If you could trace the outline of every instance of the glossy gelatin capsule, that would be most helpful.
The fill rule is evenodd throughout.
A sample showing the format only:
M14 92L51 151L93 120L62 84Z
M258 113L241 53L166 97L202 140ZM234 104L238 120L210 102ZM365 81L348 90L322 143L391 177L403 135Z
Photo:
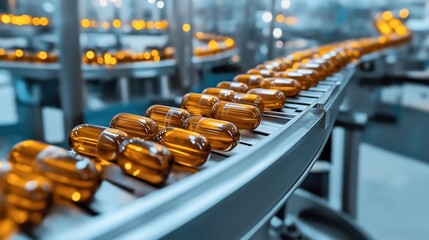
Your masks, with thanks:
M282 91L271 89L256 88L248 91L249 94L252 94L260 96L263 99L264 105L265 110L275 110L283 108L286 101L286 98Z
M219 119L233 123L237 128L241 129L252 130L258 127L260 124L262 117L261 113L258 108L250 105L241 104L222 101L218 103L213 106L211 114L211 118Z
M274 71L269 69L249 69L247 72L247 74L255 75L259 75L263 77L263 78L272 77L274 76Z
M182 101L182 108L186 109L188 111L193 115L198 116L209 117L211 109L216 103L220 101L217 97L205 94L192 93L188 93L183 96Z
M250 105L257 107L262 114L264 110L264 102L262 98L262 97L259 96L254 94L250 94L244 93L246 94L240 93L236 93L232 102L235 103Z
M195 132L199 133L205 137L206 137L210 145L213 150L228 151L232 150L236 146L238 142L240 137L240 133L236 126L229 122L221 120L201 117L197 116L189 117L185 122L184 129Z
M238 93L245 93L249 90L248 86L244 83L238 82L232 82L224 81L217 84L217 88L229 89L234 91Z
M112 119L110 123L110 127L112 128L121 130L126 133L130 137L137 137L146 140L150 140L156 135L158 131L158 127L155 121L149 118L137 115L126 113L122 113L115 115Z
M305 73L298 71L300 70L292 70L294 71L278 72L275 75L276 78L288 78L296 80L299 82L300 82L302 90L303 89L309 89L312 85L312 81L313 81L317 84L318 81L315 79L313 77L312 79L310 74L303 74ZM310 70L306 70L305 68L305 71L312 71Z
M235 93L233 90L218 88L205 88L202 93L205 94L214 96L218 98L219 100L224 101L232 101L233 98Z
M174 162L182 165L194 167L200 166L204 164L207 160L210 154L211 147L207 139L202 135L198 133L182 129L169 127L162 130L156 135L155 141L167 147L169 151L173 154Z
M5 195L7 205L8 215L15 223L25 230L40 223L48 211L52 201L52 185L50 181L44 177L37 174L22 172L14 168L11 168L7 162L0 162L0 186Z
M118 154L118 165L122 168L125 173L152 184L158 185L164 183L170 173L173 161L173 156L167 148L159 144L150 141L146 141L136 138L132 138L122 142Z
M296 69L308 69L313 70L321 75L321 78L324 79L329 76L330 72L329 71L325 65L314 63L310 63L310 62L308 63L302 63L297 65Z
M69 137L69 144L72 150L80 154L98 159L100 160L113 161L116 159L117 153L120 143L128 137L126 133L118 129L108 128L100 126L88 124L82 124L77 126L70 132Z
M7 206L6 201L2 192L0 192L0 239L9 239L9 238L12 234L16 232L16 226L12 220L8 217L7 212Z
M261 88L274 89L278 90L284 93L285 97L289 97L298 95L301 90L301 84L297 81L292 79L286 78L266 78L261 84Z
M249 89L256 88L260 87L260 83L261 83L263 79L261 75L242 74L235 76L233 80L236 82L238 82L245 83L248 87Z
M23 172L30 173L35 173L44 176L54 184L54 195L66 199L76 202L87 202L91 199L95 192L101 184L101 179L95 166L88 158L69 152L65 149L32 140L26 140L15 145L9 153L9 161L14 167Z
M152 105L146 112L146 116L150 118L156 122L158 126L159 130L161 130L167 127L180 127L180 129L183 125L184 120L191 116L191 114L187 111L183 109L168 106L160 105Z

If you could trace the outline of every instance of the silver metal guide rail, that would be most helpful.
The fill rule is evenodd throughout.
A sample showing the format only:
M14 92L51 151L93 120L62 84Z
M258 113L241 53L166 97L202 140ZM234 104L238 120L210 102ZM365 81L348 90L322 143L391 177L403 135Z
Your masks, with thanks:
M169 238L190 238L209 239L250 237L274 214L305 178L321 151L332 128L334 120L348 84L355 70L355 66L351 64L340 72L321 82L316 86L302 92L296 98L289 98L281 111L264 111L261 125L253 131L241 131L241 137L238 146L230 152L213 151L210 158L205 165L198 169L179 166L175 166L164 188L157 188L126 175L116 166L109 167L105 174L105 178L93 201L87 205L75 205L71 203L56 205L41 224L33 230L32 237L44 239L91 239L120 238L131 239L139 238L151 239L164 237ZM17 238L26 236L20 233Z

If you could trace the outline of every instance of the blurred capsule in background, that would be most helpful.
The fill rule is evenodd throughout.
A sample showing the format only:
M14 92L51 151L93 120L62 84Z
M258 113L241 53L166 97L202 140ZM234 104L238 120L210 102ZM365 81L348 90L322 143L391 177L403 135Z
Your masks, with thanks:
M217 84L217 88L229 89L234 91L237 93L245 93L249 90L248 86L244 83L238 82L234 82L224 81Z
M282 92L283 92L286 97L290 97L298 95L301 90L301 86L299 82L295 80L286 78L266 78L261 84L261 88L272 89L278 90Z
M180 164L187 166L196 167L203 165L207 160L210 155L211 147L207 139L202 135L198 133L178 128L170 128L170 127L162 130L157 134L156 138L156 142L167 147L169 151L173 154L174 162Z
M150 141L146 141L136 138L132 138L122 142L118 154L118 165L122 168L125 173L152 184L158 185L164 183L170 173L173 161L173 156L167 148L159 144Z
M52 201L52 183L46 178L36 174L23 172L11 167L8 163L2 161L0 164L0 186L5 196L7 206L8 216L18 225L24 230L26 230L40 223L48 211Z
M54 184L54 195L75 202L89 202L94 194L101 184L101 179L95 165L89 159L79 155L71 153L64 149L33 140L26 140L15 145L9 153L9 162L17 169L23 172L39 174L45 177Z
M233 90L218 88L205 88L202 93L205 94L214 96L218 98L219 100L224 101L232 101L232 100L234 97L235 92Z
M262 98L260 96L252 94L242 93L236 93L232 102L235 103L250 105L257 107L262 114L264 110L264 102Z
M167 127L177 127L181 128L183 125L184 120L191 116L191 115L188 111L184 109L167 106L161 105L154 105L147 109L146 114L147 117L153 120L157 123L159 130L161 130Z
M296 70L294 69L290 71L281 72L277 72L275 75L276 78L288 78L296 80L301 84L301 88L304 89L309 89L312 85L317 85L318 81L311 73L313 72L312 70L302 69L302 71L309 71L307 72L301 72L301 69Z
M233 124L229 122L221 120L201 117L197 116L194 116L187 119L184 125L184 129L195 132L199 133L205 137L206 137L210 145L213 150L229 151L236 147L240 138L240 133L237 127Z
M193 115L198 116L209 117L210 115L211 110L214 105L220 101L217 97L205 94L192 93L188 93L183 96L182 101L182 108L186 109L189 112Z
M252 130L258 127L260 124L262 117L261 113L258 108L254 106L242 104L226 102L222 101L217 103L213 106L212 111L210 117L213 118L222 120L230 122L234 124L237 128L241 129Z
M3 192L3 188L0 192L0 239L9 239L10 236L15 233L17 229L15 223L8 217L6 201ZM1 163L4 160L0 160Z
M120 143L128 137L126 133L118 129L108 128L100 126L88 124L82 124L77 126L70 132L69 137L69 144L72 150L80 154L98 159L100 160L113 161L116 159Z
M282 91L271 89L255 88L248 91L248 94L258 95L259 96L263 99L264 105L264 109L267 110L274 110L281 109L283 108L286 101L286 98Z
M242 74L238 74L240 75L235 76L233 80L236 82L240 82L245 84L247 85L249 89L256 88L260 87L261 81L262 83L263 77L260 75Z
M112 119L110 123L110 127L112 128L121 130L126 133L130 137L135 137L140 138L146 140L150 140L156 135L158 131L158 127L155 121L149 118L137 115L126 113L122 113L115 115Z
M263 77L263 78L272 77L273 77L275 73L274 72L273 70L269 69L249 69L247 72L247 74L254 75L259 75Z

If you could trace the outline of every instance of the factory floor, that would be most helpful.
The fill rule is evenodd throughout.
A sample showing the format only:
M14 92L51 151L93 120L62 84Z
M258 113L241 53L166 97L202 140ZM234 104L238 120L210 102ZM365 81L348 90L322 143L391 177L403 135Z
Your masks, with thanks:
M428 239L429 235L429 195L427 184L429 181L429 165L423 161L407 157L375 146L370 144L362 143L360 147L360 165L359 170L360 174L358 208L358 223L362 225L365 230L376 239L387 239L391 240L400 239ZM15 105L15 94L12 86L5 81L0 81L0 107L1 111L0 118L0 125L9 124L17 120L17 109ZM14 142L18 141L25 137L17 135L3 135L0 131L0 159L5 159L8 150ZM48 132L48 134L55 134L55 132ZM97 115L91 117L104 116L102 115Z

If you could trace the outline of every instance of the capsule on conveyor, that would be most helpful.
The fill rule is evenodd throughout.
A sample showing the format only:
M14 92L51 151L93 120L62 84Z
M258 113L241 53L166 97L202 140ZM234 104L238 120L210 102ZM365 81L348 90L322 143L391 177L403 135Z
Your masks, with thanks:
M288 78L296 80L301 83L301 88L304 89L308 89L314 84L316 85L318 82L314 75L311 75L312 71L313 70L301 69L296 69L298 70L294 70L282 72L277 72L275 75L276 78ZM301 72L301 70L304 71L308 71L306 72Z
M261 84L261 88L274 89L278 90L282 92L283 92L286 97L290 97L298 95L301 90L301 84L296 80L295 80L288 78L266 78Z
M17 231L16 226L14 222L8 217L7 206L3 191L5 190L3 188L1 192L0 190L0 239L9 239L9 237ZM0 164L2 164L3 160L0 160ZM0 185L2 187L3 187L1 183Z
M173 156L167 148L159 144L150 141L146 141L136 138L131 138L122 142L119 149L117 163L123 170L127 174L152 184L158 185L164 183L170 173L173 161Z
M129 138L127 134L121 130L94 125L88 124L82 124L77 126L70 132L69 137L69 144L72 150L80 154L98 159L100 160L113 161L117 158L117 151L121 142L127 138Z
M95 166L88 158L69 152L65 149L32 140L26 140L15 145L9 153L9 162L17 169L26 173L34 173L44 176L54 184L54 195L66 199L76 202L88 202L92 197L101 184L101 179Z
M241 104L222 101L215 104L212 109L210 117L213 118L222 120L230 122L234 124L237 128L241 129L252 130L256 128L260 125L262 117L261 113L258 108L250 105Z
M330 75L330 73L326 66L321 64L316 63L312 63L308 62L310 63L303 63L299 64L294 68L299 69L308 69L313 70L321 75L321 78L324 79Z
M220 101L217 97L205 94L192 93L188 93L183 96L182 101L182 108L186 109L191 115L207 117L209 117L210 113L211 110L214 105Z
M217 84L217 88L229 89L234 91L238 93L245 93L249 90L248 86L244 83L238 82L232 82L224 81Z
M189 117L185 122L184 129L195 132L199 133L205 137L206 137L210 145L213 150L229 151L235 148L240 138L240 133L236 126L229 122L221 120L201 117L197 116Z
M160 131L156 136L155 141L160 144L165 146L171 152L173 156L174 162L183 165L193 167L197 167L203 165L207 160L210 155L211 147L207 139L202 135L198 133L178 128L169 127Z
M149 118L137 115L126 113L122 113L115 115L112 119L110 123L110 128L118 129L126 133L130 137L135 137L140 138L146 140L150 140L156 135L158 131L158 127L155 121Z
M233 80L236 82L238 82L245 83L248 87L249 89L256 88L260 87L260 83L261 83L263 79L262 76L258 75L242 74L238 74L240 75L235 76Z
M205 88L202 93L205 94L214 96L218 98L219 100L223 101L227 101L231 102L234 97L235 92L233 90L218 88Z
M263 77L263 78L272 77L274 76L274 71L270 69L250 69L245 73L252 75L259 75Z
M264 109L267 110L277 110L283 108L286 101L286 97L285 97L284 93L278 90L272 89L255 88L248 91L249 94L252 94L260 96L263 100L264 104Z
M153 120L157 123L158 127L158 130L161 130L167 127L177 127L181 128L183 125L184 120L185 120L192 115L189 112L184 109L173 107L161 105L154 105L149 108L148 108L146 112L146 116Z
M0 187L5 194L8 216L18 225L24 230L27 230L32 227L39 224L48 211L52 201L52 184L48 179L40 175L32 173L27 173L11 167L7 162L0 162Z
M254 94L242 93L236 93L232 102L235 103L250 105L257 107L262 114L264 110L264 102L262 98L262 97L259 96Z

